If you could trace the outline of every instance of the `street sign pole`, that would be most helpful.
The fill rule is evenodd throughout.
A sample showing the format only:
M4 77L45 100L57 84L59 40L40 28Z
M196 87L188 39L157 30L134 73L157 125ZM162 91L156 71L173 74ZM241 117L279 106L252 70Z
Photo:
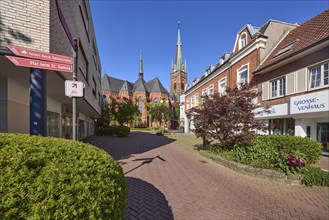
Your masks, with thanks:
M74 39L75 44L75 48L73 48L73 81L77 81L77 77L78 63L78 40L76 39ZM77 113L76 106L76 97L72 97L72 109L73 114L72 118L73 122L73 140L77 140L77 116L76 111Z

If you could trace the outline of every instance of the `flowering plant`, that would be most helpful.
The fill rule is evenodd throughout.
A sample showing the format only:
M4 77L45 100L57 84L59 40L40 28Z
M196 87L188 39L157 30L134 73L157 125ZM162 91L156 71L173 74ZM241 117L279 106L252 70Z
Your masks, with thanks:
M298 173L305 167L305 158L305 154L302 153L298 150L291 152L288 157L282 152L279 152L279 160L277 164L281 170L288 174L291 173L297 174Z

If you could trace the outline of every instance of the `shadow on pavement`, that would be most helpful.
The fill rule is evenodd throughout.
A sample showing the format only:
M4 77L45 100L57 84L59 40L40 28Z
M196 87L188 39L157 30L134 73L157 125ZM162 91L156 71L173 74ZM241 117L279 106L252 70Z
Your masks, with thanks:
M134 154L139 154L161 147L170 143L174 142L175 140L167 138L163 136L158 136L154 134L145 132L131 131L128 137L104 136L95 136L89 137L84 139L83 142L89 143L98 147L106 151L116 160L126 159L130 158Z
M126 207L125 219L127 220L131 219L162 220L170 220L174 219L171 207L170 207L166 198L163 193L156 188L156 187L149 183L140 179L132 177L126 177L128 188L128 195Z

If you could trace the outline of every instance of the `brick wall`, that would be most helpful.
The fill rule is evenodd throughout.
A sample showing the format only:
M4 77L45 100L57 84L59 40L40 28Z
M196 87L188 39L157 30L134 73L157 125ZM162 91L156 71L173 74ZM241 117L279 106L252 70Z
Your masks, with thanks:
M19 46L31 49L40 50L45 52L49 52L50 46L49 36L50 36L49 24L50 4L49 0L0 0L0 52L7 53L9 52L5 45L9 45L7 44Z

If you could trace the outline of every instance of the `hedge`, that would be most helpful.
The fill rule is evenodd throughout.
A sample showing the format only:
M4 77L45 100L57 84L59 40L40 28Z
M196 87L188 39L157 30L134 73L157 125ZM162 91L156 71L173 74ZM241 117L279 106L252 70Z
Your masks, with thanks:
M127 189L122 169L107 153L93 146L79 142L56 138L24 135L20 134L0 134L0 219L123 219L125 208L125 204L127 193Z
M130 128L126 126L108 126L110 127L100 128L96 128L95 133L98 136L108 135L112 135L114 134L118 136L119 137L126 137L128 136L130 132Z
M320 159L323 147L322 147L321 143L307 137L303 137L286 135L259 135L255 137L259 139L262 141L262 142L272 146L279 151L280 151L288 155L292 152L297 151L298 151L306 156L305 159L306 164L310 165L315 163Z

